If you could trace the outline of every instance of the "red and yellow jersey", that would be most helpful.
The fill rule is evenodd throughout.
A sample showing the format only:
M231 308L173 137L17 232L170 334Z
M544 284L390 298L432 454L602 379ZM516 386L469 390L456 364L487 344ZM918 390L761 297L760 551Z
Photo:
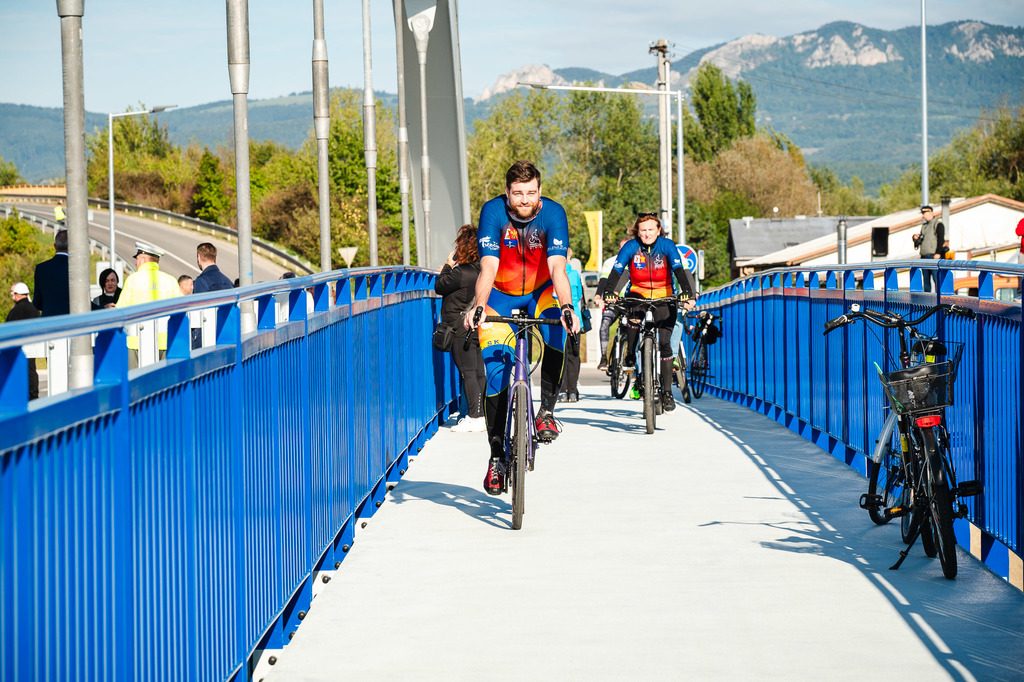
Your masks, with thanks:
M539 211L531 220L523 222L511 217L507 209L506 198L502 195L487 202L482 208L478 226L478 249L481 256L497 256L500 262L493 287L498 291L515 296L532 293L545 287L551 280L547 259L553 255L565 256L568 248L568 227L565 211L558 203L542 197Z
M611 270L620 273L628 266L630 282L629 292L648 299L665 297L673 295L673 272L684 265L677 248L670 240L660 236L651 246L641 244L638 239L633 239L623 245Z

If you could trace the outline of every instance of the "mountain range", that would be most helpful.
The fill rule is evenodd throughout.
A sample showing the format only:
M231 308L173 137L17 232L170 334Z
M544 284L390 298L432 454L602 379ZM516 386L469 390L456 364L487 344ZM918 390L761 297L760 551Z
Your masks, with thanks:
M758 124L785 134L802 148L809 163L830 166L844 181L857 174L872 192L909 165L921 162L921 51L919 26L887 31L848 22L835 22L811 31L781 38L755 34L672 58L672 89L687 85L697 67L707 60L717 65L731 78L750 82L757 99ZM933 152L948 143L956 131L973 126L988 110L1001 104L1020 105L1024 81L1024 29L966 21L928 26L928 111L929 149ZM30 182L63 176L63 134L61 110L0 103L0 157L15 163ZM584 68L554 68L544 65L529 65L500 77L477 98L464 101L467 129L519 82L562 84L587 82L607 86L653 86L657 78L656 66L615 75ZM249 102L250 136L296 147L307 139L311 126L312 94L294 93L285 97ZM228 100L160 113L159 120L167 125L171 140L181 145L193 140L208 147L231 143L232 103ZM87 114L87 131L106 126L106 115ZM395 94L377 93L383 104L395 106ZM646 105L652 116L657 108L653 103Z

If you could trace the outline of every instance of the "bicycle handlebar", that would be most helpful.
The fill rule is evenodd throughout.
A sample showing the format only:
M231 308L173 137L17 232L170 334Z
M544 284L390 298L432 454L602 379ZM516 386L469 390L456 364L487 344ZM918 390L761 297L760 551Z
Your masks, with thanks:
M528 316L487 316L486 321L499 323L512 324L524 328L534 325L562 325L564 320L565 327L569 330L568 335L574 356L579 354L579 344L578 335L571 331L573 322L572 310L565 309L562 318L536 318ZM478 307L474 315L473 328L478 327L483 313L483 307ZM469 350L469 334L467 334L464 350Z
M937 304L915 319L908 320L895 313L883 313L869 309L861 311L851 311L826 322L824 326L823 335L826 335L838 328L858 319L862 319L885 328L915 327L939 311L944 309L947 313L972 319L976 317L973 310L958 304Z

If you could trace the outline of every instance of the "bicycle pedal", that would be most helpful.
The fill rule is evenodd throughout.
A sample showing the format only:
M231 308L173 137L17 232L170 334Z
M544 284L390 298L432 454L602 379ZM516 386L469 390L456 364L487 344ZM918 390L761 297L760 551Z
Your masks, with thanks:
M862 494L860 498L859 505L862 509L869 510L874 510L880 508L883 502L881 496L874 494Z
M908 513L908 509L904 507L892 507L894 508L889 508L884 511L886 517L890 519L904 516Z
M976 480L969 480L967 481L961 481L955 490L955 494L960 497L965 497L974 496L983 493L983 487L980 481Z

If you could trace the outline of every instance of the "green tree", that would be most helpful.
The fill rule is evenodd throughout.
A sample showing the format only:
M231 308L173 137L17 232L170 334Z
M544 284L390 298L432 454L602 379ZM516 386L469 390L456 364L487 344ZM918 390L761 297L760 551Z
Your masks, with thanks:
M710 62L705 62L698 69L691 83L691 101L700 126L691 127L690 135L702 139L692 139L686 145L691 156L698 161L706 161L721 151L728 149L737 138L753 135L755 130L756 99L750 86L745 81L734 87L732 81L716 66ZM684 123L684 140L687 131Z
M196 181L192 215L203 220L219 224L229 213L231 204L224 190L224 175L220 168L220 160L205 148L199 166L199 176Z
M704 251L705 276L704 287L718 286L731 280L731 267L728 250L729 220L746 216L761 217L761 211L744 196L728 190L718 193L712 202L708 204L697 202L687 203L687 243L695 249Z
M15 282L20 281L25 282L31 291L35 291L34 268L37 263L47 259L53 254L52 245L52 237L45 236L35 227L29 223L12 216L0 222L0 280L7 289ZM13 306L10 295L0 297L0 321L2 321Z
M12 162L8 162L4 161L2 156L0 156L0 187L25 183L16 165Z

